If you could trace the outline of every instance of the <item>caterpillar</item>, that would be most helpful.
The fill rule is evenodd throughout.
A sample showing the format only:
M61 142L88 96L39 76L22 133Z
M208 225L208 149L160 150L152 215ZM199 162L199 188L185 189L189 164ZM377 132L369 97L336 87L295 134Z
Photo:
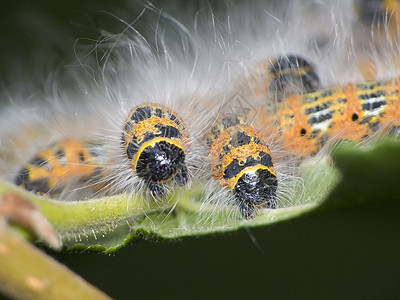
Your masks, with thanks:
M98 149L100 145L82 140L71 138L67 138L61 141L41 150L22 167L14 179L15 184L35 193L46 194L53 197L58 197L61 193L65 193L68 187L82 186L86 186L98 176L101 171L101 167L97 159L99 155Z
M184 186L188 180L188 172L185 162L185 158L186 146L183 141L188 139L188 134L185 123L180 116L168 108L158 104L151 103L147 103L133 108L130 113L124 124L122 138L122 143L124 147L127 158L131 161L131 167L137 175L137 176L145 181L153 196L162 197L167 193L164 184L172 180L179 186Z
M392 126L398 126L399 120L399 78L388 80L363 82L318 90L312 93L299 94L290 96L278 104L273 115L269 107L263 107L259 121L270 126L271 134L275 132L286 150L302 157L306 157L315 154L330 140L346 139L360 141L372 135L380 129L384 130Z
M254 94L258 97L266 97L275 102L280 102L289 95L293 94L314 92L321 88L320 80L314 65L300 55L290 54L288 55L283 55L271 60L266 60L259 63L257 65L250 73L249 78L247 78L247 92L250 96Z
M220 123L214 126L208 135L207 139L213 172L213 176L221 185L226 187L233 192L240 210L242 216L246 219L251 219L255 207L276 208L276 194L278 183L272 160L270 149L264 141L259 132L252 127L244 123L244 120L239 117L234 116L223 118Z

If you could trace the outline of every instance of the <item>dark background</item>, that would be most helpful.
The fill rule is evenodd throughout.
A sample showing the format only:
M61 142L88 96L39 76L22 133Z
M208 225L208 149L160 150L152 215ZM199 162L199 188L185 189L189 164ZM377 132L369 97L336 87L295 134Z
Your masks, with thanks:
M55 257L92 283L117 299L226 299L271 298L338 299L399 299L400 244L399 240L400 218L400 205L385 204L380 206L372 205L317 215L272 226L250 230L258 243L253 242L248 232L244 231L223 235L183 239L179 241L156 243L149 241L141 241L110 256L96 253L69 253L55 254ZM0 10L0 79L2 95L23 90L28 94L40 88L53 70L74 57L74 46L78 38L98 39L100 27L117 33L123 26L104 11L113 13L127 20L135 18L142 5L123 1L58 1L42 0L38 1L3 1ZM178 2L179 9L186 10L186 3ZM9 102L4 95L2 101ZM156 5L162 7L162 1Z
M37 0L33 1L25 0L2 0L0 10L0 88L6 96L12 96L16 91L19 95L24 94L28 97L39 90L43 92L54 73L64 66L76 60L75 50L88 48L87 52L93 49L95 41L100 37L100 29L105 29L115 33L122 31L124 25L116 20L115 15L127 20L137 15L142 6L134 5L127 1L108 1L102 0L98 1L78 0L63 1ZM126 15L132 13L130 17Z
M89 253L69 254L56 255L59 259L79 274L117 299L317 299L398 299L400 293L399 276L400 267L399 218L400 205L367 206L308 217L278 225L251 230L258 244L253 243L246 231L223 235L184 239L174 242L155 243L150 241L142 241L111 256Z

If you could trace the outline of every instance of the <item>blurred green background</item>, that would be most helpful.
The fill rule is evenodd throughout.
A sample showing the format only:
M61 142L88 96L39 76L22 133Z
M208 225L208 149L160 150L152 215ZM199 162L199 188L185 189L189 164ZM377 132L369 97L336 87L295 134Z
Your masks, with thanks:
M141 241L110 256L96 253L69 253L53 254L57 259L116 299L262 299L269 298L288 299L292 298L315 299L400 299L400 243L399 239L400 219L400 205L387 203L379 206L373 204L355 208L312 216L282 224L223 235L184 239L174 242L163 242ZM106 12L114 14L131 22L141 10L142 4L123 1L94 1L82 0L58 1L42 0L38 1L3 1L0 11L0 79L3 101L8 102L7 95L17 91L28 95L41 87L53 70L74 57L74 45L77 38L98 39L100 28L118 33L124 27ZM186 1L180 1L176 3L180 10L186 11ZM156 2L157 7L163 7L163 2Z

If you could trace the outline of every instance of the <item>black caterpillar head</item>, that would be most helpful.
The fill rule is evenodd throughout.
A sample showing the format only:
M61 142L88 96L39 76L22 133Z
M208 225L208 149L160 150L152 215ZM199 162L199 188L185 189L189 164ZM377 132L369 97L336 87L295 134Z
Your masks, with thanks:
M185 162L185 154L183 149L167 141L161 141L154 144L154 146L150 146L144 149L139 158L137 163L136 170L138 176L147 181L150 182L160 183L169 181L181 170Z
M257 169L259 170L245 172L240 178L234 188L234 193L238 202L242 216L247 219L252 218L252 214L255 206L262 206L268 208L276 208L276 193L278 184L276 176L266 169Z

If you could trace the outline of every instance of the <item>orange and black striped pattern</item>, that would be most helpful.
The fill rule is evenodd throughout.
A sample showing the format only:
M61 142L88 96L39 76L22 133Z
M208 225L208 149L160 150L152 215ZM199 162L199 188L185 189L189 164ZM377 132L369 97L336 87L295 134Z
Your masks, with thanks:
M213 177L223 186L228 187L234 194L242 216L247 219L252 218L255 207L275 208L276 204L276 192L278 183L270 151L267 145L263 140L258 131L244 123L243 119L235 116L224 118L220 123L214 126L208 136L207 142L210 148L209 155L211 157Z
M122 138L122 142L126 155L131 162L131 167L139 178L143 179L153 195L154 196L163 197L166 193L166 188L163 184L172 180L179 186L185 185L188 180L188 171L185 163L186 147L185 143L188 139L188 132L183 120L177 113L166 107L158 104L148 103L133 108L130 113L124 124Z
M271 133L277 136L288 151L300 156L315 155L328 140L347 139L359 141L373 134L379 129L385 129L399 125L400 116L399 85L399 78L390 80L365 82L324 89L311 93L289 96L280 103L274 114L270 114L270 107L263 109L264 116L257 121L270 125Z
M14 179L14 183L36 193L45 194L52 196L59 194L66 186L75 182L76 185L83 184L97 175L100 171L97 159L98 153L98 148L96 144L92 144L78 139L65 139L40 151L27 163L23 166Z

